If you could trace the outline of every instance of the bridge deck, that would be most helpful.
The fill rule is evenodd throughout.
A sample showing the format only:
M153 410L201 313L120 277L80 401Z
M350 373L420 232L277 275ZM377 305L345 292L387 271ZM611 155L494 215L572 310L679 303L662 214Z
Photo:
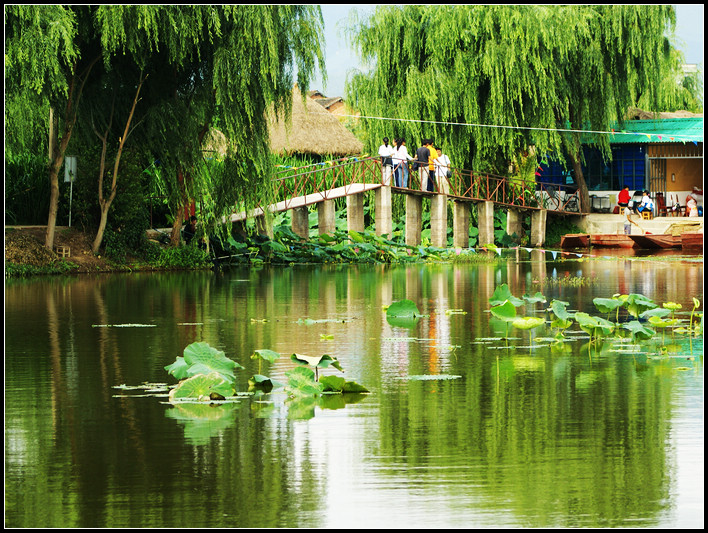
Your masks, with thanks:
M370 184L355 183L327 190L323 192L313 193L293 198L276 203L269 206L269 212L276 213L292 209L307 206L327 200L331 200L370 191L380 188L382 184ZM260 216L264 214L263 208L257 208L249 212L234 213L231 217L231 222L239 222L252 217Z

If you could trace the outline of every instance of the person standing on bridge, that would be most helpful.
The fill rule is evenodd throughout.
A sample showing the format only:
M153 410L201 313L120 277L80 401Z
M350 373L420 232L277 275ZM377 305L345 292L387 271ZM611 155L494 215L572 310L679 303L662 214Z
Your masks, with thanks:
M421 190L426 191L428 186L430 150L428 148L429 140L423 139L421 147L416 150L416 166L418 170L421 184Z
M423 189L429 192L433 192L437 189L436 182L436 169L438 162L437 162L439 154L435 147L434 148L433 140L429 138L427 147L428 147L430 155L429 156L429 163L428 186Z
M383 137L383 143L379 148L378 154L381 158L382 168L382 183L387 186L391 184L391 180L393 165L392 156L394 155L395 151L392 145L390 145L388 137Z
M436 175L439 192L446 194L449 192L449 178L451 177L450 166L450 160L446 153L444 154L441 147L436 146L436 150L438 154L436 169Z
M395 186L406 188L408 187L408 178L409 172L408 165L408 161L413 159L408 153L407 148L405 145L405 139L400 138L395 141L396 146L395 153L393 157Z

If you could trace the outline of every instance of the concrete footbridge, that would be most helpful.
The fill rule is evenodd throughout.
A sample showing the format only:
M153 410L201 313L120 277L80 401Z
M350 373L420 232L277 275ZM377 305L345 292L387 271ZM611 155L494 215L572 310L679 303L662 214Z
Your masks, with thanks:
M391 235L393 226L392 213L392 194L405 194L405 243L414 247L421 243L424 198L430 198L431 245L442 248L447 246L448 207L452 207L453 233L453 247L469 247L470 206L476 203L480 245L494 244L494 209L500 207L507 212L507 232L521 234L522 213L530 210L532 219L531 246L543 246L545 238L547 211L570 216L582 215L577 193L556 185L524 182L520 179L508 178L452 168L443 176L437 176L432 191L422 190L418 172L411 170L408 178L408 187L397 186L394 169L382 167L380 158L347 158L306 167L286 169L278 173L274 180L275 202L267 206L233 214L230 219L235 225L254 217L261 231L270 234L265 216L266 212L275 213L292 210L292 231L306 240L309 236L309 206L317 205L319 234L332 233L335 229L335 200L346 198L348 230L364 232L364 194L374 191L375 228L377 235Z

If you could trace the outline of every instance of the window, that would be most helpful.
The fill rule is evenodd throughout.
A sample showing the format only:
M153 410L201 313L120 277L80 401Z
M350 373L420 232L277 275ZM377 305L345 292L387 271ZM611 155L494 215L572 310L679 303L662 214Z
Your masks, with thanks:
M646 188L646 147L642 145L613 145L612 150L612 162L604 161L601 153L598 149L590 147L584 147L585 162L583 166L583 174L589 190L619 190L626 186L633 190L642 190ZM558 185L571 185L575 184L572 167L569 161L565 167L562 163L547 155L539 164L536 175L536 181L544 183Z

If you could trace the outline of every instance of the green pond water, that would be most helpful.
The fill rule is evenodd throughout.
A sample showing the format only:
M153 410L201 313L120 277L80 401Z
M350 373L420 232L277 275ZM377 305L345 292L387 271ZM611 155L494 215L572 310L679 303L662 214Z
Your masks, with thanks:
M576 325L560 347L537 340L550 334L545 328L510 331L490 315L488 298L505 282L516 296L534 293L569 302L569 310L597 314L591 299L638 292L658 302L681 302L680 319L687 320L694 296L703 300L702 257L552 259L550 255L518 251L499 264L417 264L401 266L300 266L204 272L87 276L5 281L5 527L330 527L334 528L601 527L703 528L703 342L668 332L643 345L610 341L594 348ZM240 391L259 367L250 354L264 348L284 355L260 371L281 381L295 365L288 356L332 354L345 370L326 369L368 387L370 394L329 396L323 401L293 402L282 391L260 396L241 394L236 402L214 405L171 405L157 386L176 382L164 369L196 341L208 343L246 367L238 372ZM411 328L394 326L386 319L386 305L409 298L423 314ZM523 313L544 316L545 304L527 305Z

